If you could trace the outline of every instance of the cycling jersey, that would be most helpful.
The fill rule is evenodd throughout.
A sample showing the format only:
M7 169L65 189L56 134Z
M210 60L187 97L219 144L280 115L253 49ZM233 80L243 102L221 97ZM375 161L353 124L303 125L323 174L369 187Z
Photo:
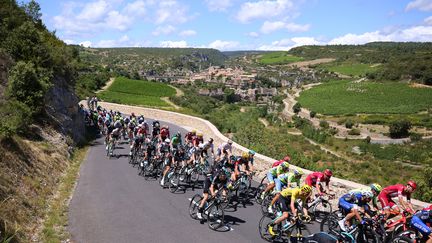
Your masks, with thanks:
M179 146L177 145L181 144L181 140L179 136L173 136L171 140L172 145L175 146Z
M228 152L232 153L232 145L228 143L222 143L218 148L218 154L219 156L222 152L226 152L230 151Z
M414 215L411 220L411 226L416 229L423 235L423 239L427 239L432 233L431 228L426 225L427 224L431 225L432 223L432 206L427 207L429 208L425 208L415 214Z
M170 136L169 130L167 128L163 128L160 130L160 134L162 138L166 138Z
M366 187L364 188L354 189L349 191L349 193L358 193L371 192L373 196L372 201L374 205L376 205L378 200L378 196L374 195L371 188L370 187Z
M284 170L282 166L276 166L278 167L271 168L269 171L269 173L275 177L279 176L279 175L284 173Z
M290 173L285 173L281 174L278 176L278 180L280 180L283 184L287 185L289 183L296 183L297 186L301 185L300 184L300 177L297 177L293 174L295 173L288 172Z
M286 199L286 198L290 198L292 200L296 201L297 199L301 199L303 203L305 203L309 195L310 194L305 195L301 195L301 189L299 188L286 188L280 192L280 195Z
M184 138L189 141L191 141L192 140L194 136L192 132L188 132L185 136Z
M387 187L382 190L378 196L378 200L379 200L383 208L395 207L396 205L392 198L398 197L401 196L406 196L408 202L409 200L410 202L410 197L411 195L409 193L405 192L405 186L401 184L395 184L397 185L392 185Z
M330 179L328 176L326 180L325 177L324 173L320 172L313 172L306 177L305 182L307 184L312 187L316 186L316 184L320 184L321 182L325 182L328 187Z
M116 120L115 124L114 122L114 127L117 128L121 128L122 126L121 122L118 120Z
M348 212L350 212L352 208L356 209L359 207L364 207L367 211L368 209L368 205L366 201L362 198L362 193L360 192L356 192L352 193L348 193L343 195L339 200L339 206Z

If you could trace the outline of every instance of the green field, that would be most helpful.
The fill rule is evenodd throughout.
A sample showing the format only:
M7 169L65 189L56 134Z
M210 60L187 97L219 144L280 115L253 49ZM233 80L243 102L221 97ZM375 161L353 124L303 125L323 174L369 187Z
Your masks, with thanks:
M380 66L374 66L374 64L351 63L350 63L342 63L338 64L326 64L320 65L320 67L329 71L334 72L341 74L353 76L362 76L367 74L368 73L373 73L377 71L379 67Z
M286 52L280 51L282 52L272 52L267 54L263 54L259 61L262 64L286 64L294 62L296 62L304 60L302 57L299 57L291 55Z
M106 101L125 104L151 106L166 107L171 105L160 99L160 97L170 97L175 95L176 91L171 87L165 84L161 83L139 80L133 80L122 77L118 77L110 87L106 90L98 94L99 98Z
M422 88L414 88L407 86L409 84L384 82L385 83L367 82L356 83L344 80L342 81L334 81L320 85L309 90L302 92L298 100L302 106L322 114L331 115L337 115L363 113L372 114L410 114L422 111L432 107L432 89Z

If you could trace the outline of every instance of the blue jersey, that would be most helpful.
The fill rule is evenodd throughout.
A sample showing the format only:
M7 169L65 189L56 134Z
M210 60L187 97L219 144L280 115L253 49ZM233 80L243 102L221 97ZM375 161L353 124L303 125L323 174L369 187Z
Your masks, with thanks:
M355 204L359 206L363 206L368 204L367 203L366 201L362 199L362 195L361 192L350 192L352 193L348 193L342 196L343 199L344 197L344 200L350 203Z

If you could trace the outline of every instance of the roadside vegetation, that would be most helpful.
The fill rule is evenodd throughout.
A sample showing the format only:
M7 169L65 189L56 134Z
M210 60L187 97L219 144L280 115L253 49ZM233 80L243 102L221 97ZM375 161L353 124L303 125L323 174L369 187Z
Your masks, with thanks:
M330 64L322 64L318 66L318 68L326 70L330 72L335 72L340 74L347 75L355 77L370 75L377 72L379 65L375 64L353 63L332 63Z
M302 92L298 100L302 106L321 114L330 115L342 115L362 113L371 114L387 114L391 113L398 114L412 114L432 108L432 89L423 88L423 89L410 87L408 84L387 82L356 82L344 80L342 81L332 81Z
M304 60L304 58L288 54L288 52L282 51L278 52L273 52L264 54L259 58L258 62L265 65L274 64L278 65L279 64L286 64L294 62L296 62Z
M175 95L176 91L171 87L163 83L146 81L142 80L134 80L123 77L117 77L112 85L106 90L98 94L98 97L105 101L132 105L137 105L155 107L167 107L170 105L161 99L161 97L171 97Z

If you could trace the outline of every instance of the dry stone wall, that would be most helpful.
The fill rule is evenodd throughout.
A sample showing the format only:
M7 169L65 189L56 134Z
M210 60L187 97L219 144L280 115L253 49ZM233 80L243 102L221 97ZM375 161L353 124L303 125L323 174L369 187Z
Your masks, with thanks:
M202 132L207 138L211 137L215 140L215 144L217 145L228 140L212 123L204 119L188 115L167 111L155 109L104 102L100 102L100 105L106 109L111 110L119 111L123 113L129 114L133 112L136 114L141 114L146 117L172 123L182 127L188 130L196 129L197 131ZM338 199L341 195L354 188L366 187L364 185L338 178L332 177L331 187L335 189L336 197ZM268 169L276 159L260 154L255 154L255 167L258 172L257 180L260 180ZM233 152L236 154L240 154L244 151L248 151L248 149L234 142L233 147ZM419 207L423 207L428 204L414 199L413 203ZM311 173L311 171L301 168L307 174ZM334 206L336 206L337 200L333 200ZM82 100L81 104L86 105Z

